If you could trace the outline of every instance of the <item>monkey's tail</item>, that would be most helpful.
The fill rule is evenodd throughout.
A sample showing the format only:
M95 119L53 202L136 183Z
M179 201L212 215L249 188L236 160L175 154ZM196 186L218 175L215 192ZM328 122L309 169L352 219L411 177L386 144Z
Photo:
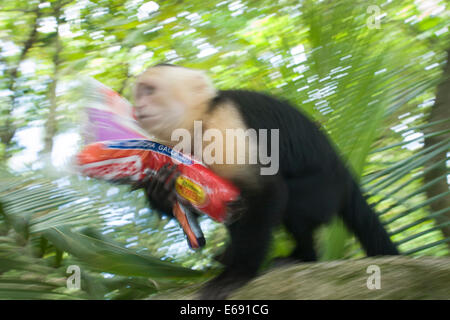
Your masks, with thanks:
M341 215L346 225L357 237L368 256L387 255L398 255L399 252L387 233L376 214L368 204L364 197L358 184L352 179L350 191L346 200L346 204L341 212Z

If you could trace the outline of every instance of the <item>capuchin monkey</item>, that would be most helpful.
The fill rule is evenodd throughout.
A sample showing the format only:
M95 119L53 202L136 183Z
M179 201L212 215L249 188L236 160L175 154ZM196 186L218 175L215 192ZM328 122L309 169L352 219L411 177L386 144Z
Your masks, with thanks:
M243 90L216 90L207 76L201 71L165 64L160 64L150 68L138 77L135 87L135 115L140 126L160 141L173 145L179 141L171 141L172 134L177 128L187 130L194 138L194 121L202 121L203 130L214 129L225 137L228 129L279 130L279 170L274 174L267 175L261 174L262 163L211 163L208 168L235 184L241 191L241 199L229 205L231 213L240 211L239 218L227 225L231 241L220 259L225 268L222 273L203 287L200 299L224 299L233 290L243 285L255 276L264 259L270 243L272 229L282 223L296 241L296 246L289 258L296 261L317 261L313 240L313 233L320 226L330 221L335 214L341 217L346 225L357 237L368 256L385 255L397 255L398 251L374 212L363 197L361 190L325 135L300 111L287 103L265 94ZM161 211L170 214L176 198L174 184L178 175L175 165L165 168L151 178L146 188L147 196L151 204ZM247 139L243 147L250 156L258 150L258 144ZM223 154L236 146L226 141L223 146ZM266 139L270 145L272 139Z

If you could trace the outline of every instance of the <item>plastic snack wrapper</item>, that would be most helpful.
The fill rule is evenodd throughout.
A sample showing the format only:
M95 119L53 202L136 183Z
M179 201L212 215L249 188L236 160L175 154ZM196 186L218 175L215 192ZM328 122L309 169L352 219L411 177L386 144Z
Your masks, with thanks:
M76 162L79 172L87 176L108 181L133 184L142 180L148 175L153 175L167 163L177 164L177 170L181 173L175 183L177 199L173 209L173 214L181 225L191 248L196 249L205 245L205 240L201 229L194 214L188 210L187 202L197 211L207 215L215 221L223 223L228 222L227 209L227 204L239 199L239 190L230 182L216 175L205 166L188 155L179 152L166 145L153 141L138 125L133 115L133 109L129 102L122 98L119 94L93 79L85 79L86 87L85 98L87 121L85 139L87 144L76 156Z

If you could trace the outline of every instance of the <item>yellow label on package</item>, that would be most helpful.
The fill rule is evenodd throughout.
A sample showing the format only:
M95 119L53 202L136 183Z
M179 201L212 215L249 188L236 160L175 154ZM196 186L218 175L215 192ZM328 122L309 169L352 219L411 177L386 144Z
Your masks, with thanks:
M179 176L176 181L175 187L178 194L185 199L189 201L194 205L198 206L202 205L206 202L207 196L205 192L201 186L195 183L191 180L183 176Z

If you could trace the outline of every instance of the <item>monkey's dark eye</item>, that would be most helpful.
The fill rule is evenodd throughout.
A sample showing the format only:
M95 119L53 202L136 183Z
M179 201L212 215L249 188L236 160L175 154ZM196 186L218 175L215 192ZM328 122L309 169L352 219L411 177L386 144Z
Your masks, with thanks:
M155 90L155 87L150 85L140 85L138 89L138 96L147 96L153 94Z

